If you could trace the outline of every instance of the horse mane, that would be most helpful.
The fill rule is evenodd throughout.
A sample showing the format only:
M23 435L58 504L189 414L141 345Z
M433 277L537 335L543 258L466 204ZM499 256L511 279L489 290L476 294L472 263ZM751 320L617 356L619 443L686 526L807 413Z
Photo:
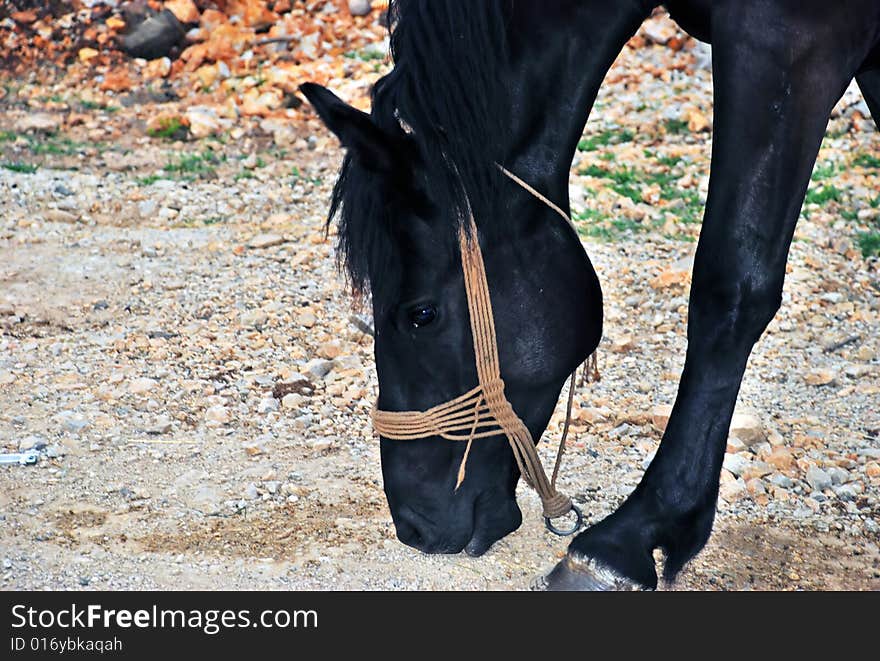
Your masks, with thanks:
M456 0L391 0L388 11L393 70L374 84L371 117L376 124L390 135L404 135L415 144L420 164L426 169L421 198L427 195L437 208L443 209L451 229L457 230L470 208L481 227L493 221L491 210L500 175L495 163L503 160L504 137L508 129L509 100L502 77L507 68L508 47L505 21L511 0L481 0L469 3ZM385 177L366 168L351 153L346 155L334 190L328 222L338 218L338 256L356 293L386 291L399 285L401 262L396 221L406 209L408 196ZM452 241L458 232L449 232Z

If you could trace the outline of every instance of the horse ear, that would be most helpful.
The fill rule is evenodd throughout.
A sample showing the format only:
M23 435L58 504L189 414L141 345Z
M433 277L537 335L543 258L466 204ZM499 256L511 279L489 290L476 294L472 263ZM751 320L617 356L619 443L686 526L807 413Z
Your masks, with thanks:
M347 104L326 88L314 83L304 83L298 88L312 105L325 125L337 136L345 148L351 151L367 168L384 173L391 172L395 164L395 138L388 135L374 123L369 115Z

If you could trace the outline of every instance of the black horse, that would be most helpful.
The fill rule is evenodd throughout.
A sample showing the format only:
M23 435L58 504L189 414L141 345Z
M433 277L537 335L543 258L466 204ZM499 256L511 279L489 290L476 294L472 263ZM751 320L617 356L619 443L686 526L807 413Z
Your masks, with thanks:
M502 372L509 401L537 440L547 425L567 375L597 347L602 330L602 300L597 278L575 232L556 214L499 172L500 163L564 209L568 209L568 175L575 149L603 78L620 50L658 3L647 0L479 0L398 0L389 7L395 68L375 85L371 115L355 110L318 85L304 85L302 91L348 151L332 198L331 217L338 214L340 250L355 288L372 295L380 409L423 410L474 388L476 378L457 236L462 217L472 208L484 256L494 310ZM572 540L566 557L547 578L549 588L657 586L653 549L665 551L664 578L671 580L705 544L711 532L728 429L750 350L779 308L789 246L831 109L855 76L875 118L880 118L880 1L867 0L676 0L664 3L673 18L692 36L712 44L715 97L714 139L709 194L693 270L686 360L674 408L657 454L636 489L616 511ZM434 438L406 441L380 440L385 489L399 539L426 552L481 554L522 522L514 494L519 473L504 437L474 442L464 483L454 489L465 444Z

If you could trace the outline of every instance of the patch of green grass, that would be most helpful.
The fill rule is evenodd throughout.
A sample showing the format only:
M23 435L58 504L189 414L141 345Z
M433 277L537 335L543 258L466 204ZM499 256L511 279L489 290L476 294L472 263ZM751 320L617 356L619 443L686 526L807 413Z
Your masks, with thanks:
M688 123L687 121L678 119L669 119L664 124L667 133L674 135L684 134L689 132Z
M808 204L816 204L823 205L831 201L840 202L844 192L833 185L827 185L820 188L812 188L807 193L805 201Z
M873 208L880 208L880 195L877 195L877 196L869 200L869 205Z
M873 231L875 232L858 232L856 239L864 258L875 256L880 256L880 232Z
M157 181L168 178L158 174L153 174L142 178L136 179L137 183L141 186L147 186L151 185Z
M36 172L38 168L36 165L27 164L19 162L3 162L0 166L7 170L19 173L28 174L32 174Z
M618 131L610 130L604 130L597 135L582 139L579 143L577 147L579 151L595 151L601 147L605 147L614 144L620 144L632 142L635 136L631 131L627 130Z
M615 183L610 186L616 193L631 200L636 203L642 202L641 190L629 184L623 184Z
M0 142L10 142L22 138L27 144L29 151L35 155L74 155L91 146L101 149L105 146L101 143L89 143L74 141L68 137L50 134L43 136L19 135L10 131L1 131L0 136Z
M869 168L880 169L880 159L872 154L862 153L856 156L853 161L853 164L860 167L865 167Z
M671 169L681 163L682 158L678 156L665 156L656 159L657 163L667 168Z
M176 161L170 162L164 166L163 170L168 173L176 175L185 178L202 177L214 175L216 172L214 165L220 161L211 151L206 151L201 153L181 155Z
M587 209L574 215L573 220L580 235L605 241L613 241L621 239L625 235L645 232L648 228L641 222L630 219L614 219L608 218L595 209Z
M77 154L89 147L90 143L78 142L64 136L57 136L53 135L42 141L38 141L34 139L28 139L29 147L34 154L71 155ZM103 145L96 142L93 146L98 149L102 149Z
M233 176L234 181L238 181L244 179L252 179L256 178L255 174L248 170L244 170L238 173Z
M94 110L112 113L116 112L120 109L119 107L106 105L101 103L85 99L80 99L79 103L82 108L86 110Z
M147 133L150 137L166 139L178 139L186 134L187 129L185 128L178 117L171 117L161 123L159 127L148 129Z
M380 62L385 59L385 55L377 49L365 49L360 51L350 51L345 53L344 56L347 59L353 59L360 60L365 62L374 61Z
M610 188L619 194L637 203L642 202L642 189L646 186L656 185L660 187L660 198L667 201L680 201L679 205L685 208L687 212L685 216L694 218L693 222L698 221L702 210L702 203L698 191L694 188L684 189L677 186L679 175L671 172L649 172L626 168L607 170L594 164L580 170L578 174L605 179L611 181ZM671 159L668 163L675 164Z
M816 165L812 174L811 179L816 182L822 181L832 177L837 173L837 166L832 162L828 162L820 166Z
M839 212L842 218L848 221L854 221L858 220L858 214L856 210L852 209L843 209Z

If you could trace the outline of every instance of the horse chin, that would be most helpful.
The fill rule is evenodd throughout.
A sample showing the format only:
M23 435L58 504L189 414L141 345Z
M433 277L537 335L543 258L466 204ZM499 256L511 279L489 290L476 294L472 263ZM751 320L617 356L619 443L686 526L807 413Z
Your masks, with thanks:
M474 537L467 545L464 550L468 556L476 558L481 556L489 550L494 543L494 541L488 541L487 539L480 537Z

